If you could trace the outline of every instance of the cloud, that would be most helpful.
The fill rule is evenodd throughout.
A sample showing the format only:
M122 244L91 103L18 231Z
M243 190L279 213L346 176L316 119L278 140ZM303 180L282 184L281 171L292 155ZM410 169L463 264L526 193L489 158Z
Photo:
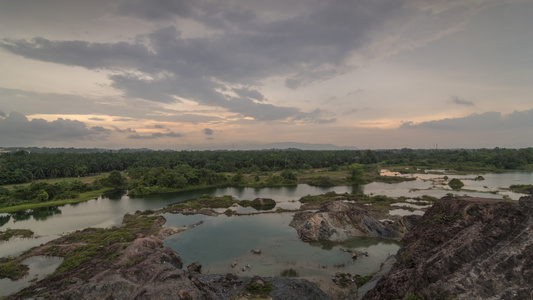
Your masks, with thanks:
M117 10L119 14L155 21L183 18L192 19L209 29L202 35L195 37L184 36L175 26L168 26L137 37L134 42L99 43L79 40L53 40L42 37L26 39L3 39L0 43L1 48L11 53L31 59L73 66L79 66L93 70L108 70L114 72L109 77L113 87L122 91L126 97L142 99L162 103L175 103L184 98L205 105L223 108L235 113L261 121L286 120L290 119L314 122L325 122L322 118L312 119L310 114L302 118L303 111L299 108L277 106L266 102L265 97L257 89L237 86L258 86L263 81L273 77L285 78L286 87L294 89L345 74L356 67L349 62L351 55L369 41L371 33L381 25L384 20L395 19L402 15L402 1L382 1L348 2L339 0L325 1L308 6L303 12L296 11L282 18L269 19L255 13L253 5L237 5L229 1L213 2L203 1L147 1L134 0L120 3ZM233 91L238 97L229 96L225 91Z
M183 134L170 131L171 132L163 133L159 133L161 132L154 133L147 135L141 135L137 133L131 135L126 138L131 139L155 139L168 137L175 138L179 138L184 136Z
M213 135L214 131L213 130L209 128L205 128L203 131L204 134L207 135Z
M193 11L192 7L196 1L189 1L179 0L175 1L159 0L146 1L140 0L129 0L122 3L122 5L116 10L119 14L139 17L148 20L170 20L178 16L183 17L190 17Z
M255 99L253 100L263 101L264 99L264 97L259 91L255 90L251 90L247 88L243 88L239 89L233 89L233 90L238 96L246 98Z
M114 127L114 129L116 132L123 133L135 133L137 132L133 129L129 128L123 129L116 127Z
M32 145L36 142L73 142L83 140L89 140L106 139L111 131L100 126L88 127L82 122L74 120L60 118L54 121L49 122L43 119L36 119L28 120L23 114L16 112L12 112L7 116L3 116L0 120L0 139L3 143L13 145Z
M379 0L346 1L342 0L314 1L239 1L179 0L173 1L109 0L107 15L99 18L126 20L126 24L143 24L142 31L134 26L114 36L81 34L74 39L60 38L61 34L46 36L45 31L23 38L0 38L0 50L29 59L84 68L108 74L111 86L122 93L122 97L109 97L98 99L53 94L19 93L24 101L12 101L11 97L0 98L12 110L29 114L34 111L40 113L89 113L113 116L118 120L127 118L199 123L224 120L222 118L190 111L171 111L172 104L191 101L197 104L226 110L242 121L270 121L324 124L337 122L330 112L312 107L304 108L299 104L274 104L286 103L262 93L261 86L275 81L291 89L296 89L344 75L375 59L422 46L462 28L473 14L497 1L467 0L463 1ZM456 97L449 102L459 105L474 106L473 102ZM158 138L136 134L133 138ZM362 91L358 90L347 94L349 96ZM111 42L115 38L123 40Z
M448 102L451 103L460 105L471 106L475 106L475 104L471 101L465 100L460 98L460 97L455 96Z
M486 131L505 130L518 132L533 131L533 108L532 110L520 111L515 111L508 115L497 112L489 112L481 114L473 114L466 117L458 118L450 118L418 123L416 124L412 122L408 121L401 124L400 129L419 129L441 131L459 132L470 131Z
M143 119L148 119L163 122L202 123L203 122L220 121L222 118L215 116L173 110L153 102L146 106L146 101L142 100L127 99L123 99L119 97L101 97L94 99L79 95L75 95L52 93L43 93L31 92L15 89L0 88L0 104L2 108L8 111L17 111L26 115L39 114L54 114L79 115L83 114L102 115L112 116L112 122L131 122ZM89 118L95 121L105 121L104 118L96 117Z

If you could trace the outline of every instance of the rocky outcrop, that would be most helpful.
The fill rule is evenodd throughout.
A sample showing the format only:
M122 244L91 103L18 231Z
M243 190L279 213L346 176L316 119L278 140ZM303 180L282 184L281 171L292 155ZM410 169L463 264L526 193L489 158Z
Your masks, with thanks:
M392 270L378 282L376 286L365 295L363 299L400 299L407 297L422 299L531 299L533 295L533 197L529 196L516 201L502 201L491 199L467 198L444 198L438 201L426 213L420 221L403 239L403 246L397 254L397 261Z
M250 282L250 277L239 277L233 274L221 275L200 275L201 264L195 263L188 266L187 270L182 270L183 264L179 255L171 249L163 247L162 241L154 235L148 236L140 236L131 243L116 243L106 248L102 248L95 257L66 272L51 275L16 294L7 299L26 299L31 298L56 299L115 299L119 300L144 299L233 299L246 293L246 288L244 282ZM314 284L306 280L278 278L264 278L272 283L272 291L269 296L273 299L328 299L330 298ZM110 257L108 253L112 253L117 257Z
M385 221L381 222L372 217L368 209L363 205L348 202L338 201L324 203L318 212L305 211L296 213L290 225L297 230L300 238L304 241L328 241L341 242L356 237L370 237L394 239L399 239L403 237L416 222L421 217L417 216L408 216L404 217L398 221Z

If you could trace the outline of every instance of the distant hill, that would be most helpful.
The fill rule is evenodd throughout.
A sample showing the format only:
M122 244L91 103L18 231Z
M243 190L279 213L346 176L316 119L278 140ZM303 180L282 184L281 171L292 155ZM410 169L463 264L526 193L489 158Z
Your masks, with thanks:
M355 147L343 146L338 146L331 144L316 144L308 143L286 142L280 142L278 143L272 143L256 146L260 149L288 149L311 150L359 150Z
M209 150L213 151L220 150L270 150L274 149L283 150L317 150L321 151L326 150L359 150L355 147L345 146L338 146L331 144L316 144L308 143L286 142L279 142L277 143L268 143L264 144L260 143L240 144L226 144L204 145L183 145L181 149L168 149L163 151L166 151L197 150L195 151ZM29 147L5 147L0 149L0 154L4 152L14 152L20 150L22 150L34 153L58 153L62 152L67 153L84 153L107 152L117 152L126 153L137 152L154 151L156 150L145 148L131 148L117 149L87 148L75 148L71 147L67 148Z

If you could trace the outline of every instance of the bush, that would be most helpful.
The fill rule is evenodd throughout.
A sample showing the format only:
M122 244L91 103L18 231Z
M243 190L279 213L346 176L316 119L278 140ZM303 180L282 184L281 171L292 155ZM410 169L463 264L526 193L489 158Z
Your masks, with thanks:
M460 180L456 178L455 178L451 180L450 181L448 184L452 189L457 190L461 189L464 185L464 183Z

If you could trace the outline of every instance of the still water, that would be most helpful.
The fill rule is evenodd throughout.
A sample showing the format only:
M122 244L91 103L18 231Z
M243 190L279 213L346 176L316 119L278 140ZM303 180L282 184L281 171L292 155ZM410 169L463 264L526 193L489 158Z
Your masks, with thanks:
M379 271L380 264L390 255L396 253L399 248L399 243L380 239L364 238L355 239L342 243L304 243L298 237L296 230L289 226L293 214L289 213L248 216L228 217L224 215L214 217L165 214L168 222L164 225L178 227L194 224L200 220L205 222L192 229L170 237L164 241L164 245L171 248L180 254L186 265L198 261L203 265L203 273L224 274L230 272L242 273L265 276L279 276L283 270L291 268L301 276L316 276L329 278L339 271L355 274L367 275ZM359 255L357 260L351 259L351 253L341 251L341 248L353 250L361 254L367 252L368 256ZM252 254L251 249L259 249L261 254ZM237 263L234 268L231 263Z
M241 268L243 264L250 265L246 272L263 275L278 275L282 269L291 268L304 275L329 274L337 269L356 274L371 274L384 258L397 251L398 247L395 243L372 239L357 239L341 245L308 244L300 241L294 229L288 226L292 215L285 213L254 216L226 217L187 216L166 214L167 226L178 226L189 225L204 220L205 224L166 239L165 244L178 252L186 263L197 261L204 265L204 271L213 273L232 272L231 263L236 261ZM275 199L277 208L295 209L301 205L297 200L302 196L320 194L330 191L341 193L362 192L366 194L413 198L428 195L439 198L450 192L456 194L500 199L506 197L517 201L522 195L503 190L513 184L533 184L533 172L515 172L499 174L481 174L486 180L475 182L476 175L460 176L448 175L449 178L459 178L466 184L461 191L453 191L441 182L444 175L416 174L417 180L392 184L375 182L362 186L343 186L324 188L301 185L290 187L264 188L216 188L197 191L133 198L121 196L116 199L100 198L81 203L40 209L11 214L0 214L0 231L9 228L31 229L35 234L34 238L17 238L0 243L0 257L16 256L28 249L45 243L67 233L89 227L103 227L120 226L124 213L133 213L138 210L158 209L170 204L196 198L204 194L210 194L215 196L230 195L239 200L252 200L259 197ZM342 252L339 248L347 248L370 254L352 262L349 253ZM260 248L264 254L255 256L249 252L253 248ZM399 208L391 212L400 215L413 213ZM0 285L0 297L4 295L6 280L1 280Z

